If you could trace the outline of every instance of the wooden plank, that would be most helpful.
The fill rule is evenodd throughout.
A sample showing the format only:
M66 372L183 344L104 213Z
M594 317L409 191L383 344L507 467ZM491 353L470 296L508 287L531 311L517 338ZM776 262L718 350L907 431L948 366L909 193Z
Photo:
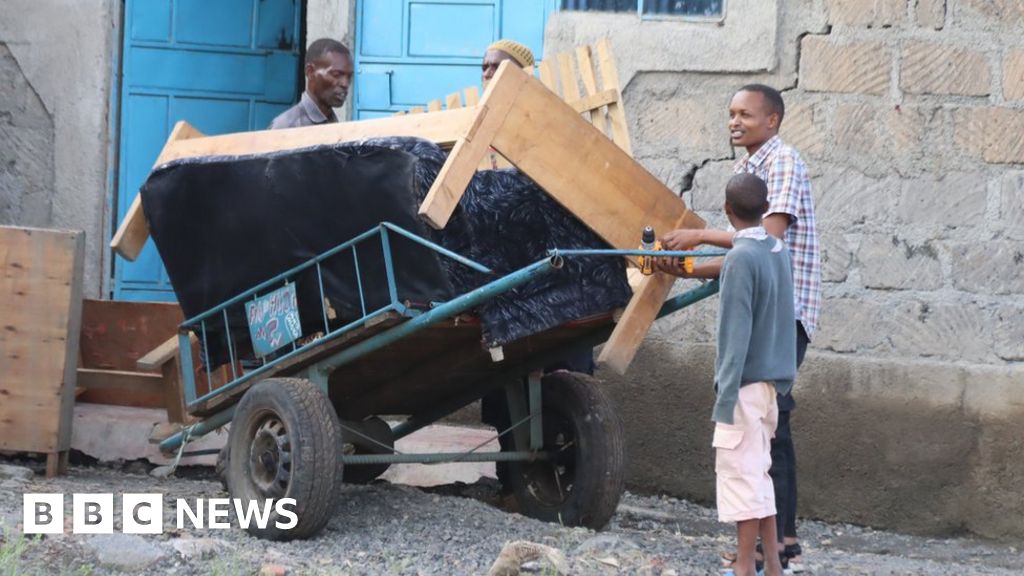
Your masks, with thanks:
M541 82L550 90L556 94L559 94L559 89L556 74L552 70L553 65L557 68L557 64L552 64L547 61L544 61L539 64L539 70Z
M619 94L618 103L608 105L607 115L611 126L612 138L616 144L631 156L633 155L624 108L622 104L621 90L619 84L617 68L608 38L603 38L597 44L598 59L604 89L615 89Z
M586 96L580 99L569 103L576 111L581 113L600 109L602 107L618 102L618 93L614 90L604 90L595 94Z
M438 98L427 103L427 112L436 112L442 110L442 103Z
M569 106L535 80L528 78L520 86L509 86L518 92L518 96L492 141L493 147L608 243L617 248L628 249L638 246L643 228L650 224L659 234L672 229L681 221L688 226L702 226L702 221L688 210L682 200L607 137L596 130ZM498 93L505 90L504 83L516 77L506 76L492 80L492 88Z
M579 73L586 93L589 98L598 95L598 88L589 46L584 45L577 48L576 51L577 60L579 65ZM598 108L588 115L592 124L602 133L606 133L606 118L607 114L605 110Z
M505 122L506 117L519 92L519 87L533 80L514 65L505 61L499 67L498 71L486 89L481 103L475 108L477 115L473 125L452 150L420 207L419 214L432 226L440 230L445 226L480 163L488 152L491 140L496 132Z
M424 113L424 108L421 106L415 106L411 108L410 107L409 113L412 114L420 114Z
M138 370L136 363L138 359L176 333L177 327L184 319L179 305L173 303L153 302L133 302L85 299L83 303L79 367L101 369L134 371Z
M464 92L466 107L472 107L476 106L479 102L479 92L476 86L471 87L464 88Z
M448 110L460 108L462 106L461 101L460 92L455 92L446 96L445 101L445 105Z
M69 450L47 453L46 469L45 474L48 479L66 473L68 464Z
M578 100L581 96L579 89L574 65L571 53L562 53L557 55L558 60L562 91L562 99L568 102Z
M126 259L133 261L137 258L149 236L149 229L143 213L141 202L141 195L136 194L123 220L110 244L112 249ZM200 137L204 135L185 121L178 121L172 130L161 153L154 164L154 167L170 161L169 149L174 142Z
M84 234L79 231L60 231L25 228L0 227L0 400L0 450L8 450L56 453L70 449L72 414L77 377L76 369L81 328L82 286L84 255Z
M175 358L179 352L179 336L175 334L169 338L158 346L148 352L136 361L136 365L139 370L160 370L165 363ZM194 334L191 338L195 339Z
M624 374L635 355L650 326L654 321L661 306L668 296L674 283L675 277L667 274L656 274L644 277L608 340L597 358L597 362L612 369L619 374Z
M411 110L414 114L354 122L347 122L278 130L267 130L206 137L194 136L200 134L185 123L176 140L168 140L156 165L184 158L215 155L225 156L263 153L308 147L314 145L356 141L368 138L392 136L414 136L433 141L443 147L451 147L471 126L476 113L475 108L458 109L425 115L415 113L424 111L420 106ZM111 244L112 249L128 260L136 259L150 233L141 206L141 200L137 196Z
M79 385L86 390L78 401L89 403L131 407L160 409L165 408L163 378L157 373L78 368Z

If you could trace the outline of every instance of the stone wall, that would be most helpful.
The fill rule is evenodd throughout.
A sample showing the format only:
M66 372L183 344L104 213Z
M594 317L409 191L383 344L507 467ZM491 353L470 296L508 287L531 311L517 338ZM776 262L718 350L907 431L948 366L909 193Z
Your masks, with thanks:
M1020 0L805 0L773 4L776 25L730 29L728 23L753 8L738 0L730 3L724 25L640 22L635 15L559 13L548 26L546 51L551 53L610 34L619 63L652 60L630 40L638 33L691 58L672 57L673 67L619 65L636 156L714 226L723 224L722 191L737 156L727 141L727 102L737 86L762 81L783 89L788 108L781 135L807 159L815 194L825 282L821 323L798 383L795 419L803 515L939 534L965 530L991 536L1024 536L1024 338L1024 43L1024 3ZM626 377L605 374L627 419L634 488L669 491L706 501L713 500L710 410L715 301L700 304L657 323ZM699 56L713 35L745 34L712 70Z

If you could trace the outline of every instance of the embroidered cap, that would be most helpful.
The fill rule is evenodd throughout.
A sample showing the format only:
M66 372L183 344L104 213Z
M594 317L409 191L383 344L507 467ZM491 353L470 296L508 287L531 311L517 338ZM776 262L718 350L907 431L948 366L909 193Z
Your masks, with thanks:
M486 50L499 50L509 55L523 68L533 66L535 61L532 51L526 46L520 43L510 40L503 39L495 41Z

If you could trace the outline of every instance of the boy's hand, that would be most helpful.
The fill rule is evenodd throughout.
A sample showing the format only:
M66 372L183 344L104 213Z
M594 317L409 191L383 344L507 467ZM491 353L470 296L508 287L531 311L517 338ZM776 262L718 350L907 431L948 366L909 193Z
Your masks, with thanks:
M677 229L666 234L661 238L661 242L663 249L672 251L687 250L691 249L702 243L701 236L702 230L698 229Z

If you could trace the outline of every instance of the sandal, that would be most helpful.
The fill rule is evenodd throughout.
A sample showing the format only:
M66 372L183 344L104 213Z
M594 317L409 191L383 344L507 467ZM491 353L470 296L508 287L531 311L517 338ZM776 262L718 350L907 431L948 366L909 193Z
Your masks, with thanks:
M738 558L736 553L732 552L721 552L720 557L722 565L720 569L723 576L733 576L733 566ZM763 574L763 559L759 559L755 557L755 570L759 575ZM760 555L760 548L758 548L758 555Z
M805 570L802 557L802 549L799 543L789 545L785 545L782 553L785 557L789 570L793 573L799 573ZM800 556L799 560L795 559Z

